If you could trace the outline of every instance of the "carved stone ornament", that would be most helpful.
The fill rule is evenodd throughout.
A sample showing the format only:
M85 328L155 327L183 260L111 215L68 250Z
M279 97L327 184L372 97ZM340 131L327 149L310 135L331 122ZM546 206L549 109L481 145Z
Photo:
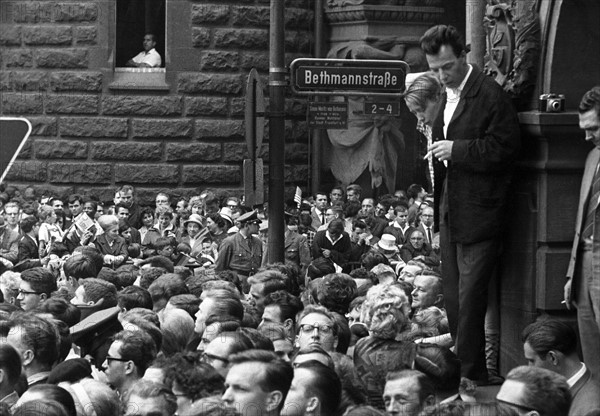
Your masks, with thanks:
M443 4L443 0L398 0L394 1L342 0L329 0L326 5L325 11L327 18L330 23L335 23L359 21L416 22L436 22L440 20L444 13Z
M536 11L536 0L512 0L508 4L497 0L488 0L488 5L484 22L487 32L487 53L485 59L485 72L496 80L513 98L520 109L528 103L535 88L541 44L539 16ZM526 7L518 8L519 1Z

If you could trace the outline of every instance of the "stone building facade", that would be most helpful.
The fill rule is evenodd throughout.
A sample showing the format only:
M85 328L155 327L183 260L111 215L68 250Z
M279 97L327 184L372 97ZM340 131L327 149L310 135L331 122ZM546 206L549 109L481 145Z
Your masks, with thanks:
M269 66L269 0L225 1L165 0L165 29L162 55L165 68L156 73L121 73L115 69L115 53L117 42L118 2L143 0L39 1L4 1L0 2L0 115L5 116L24 116L33 124L32 134L6 181L17 186L28 184L61 196L72 192L95 193L104 200L111 199L114 187L126 183L135 185L142 202L150 200L157 191L166 190L173 195L196 194L202 189L210 188L242 194L242 161L247 155L244 133L244 100L246 77L253 66L267 81ZM289 99L286 114L286 184L306 186L308 178L308 144L304 101ZM286 1L286 63L299 56L310 56L313 45L313 2L305 0ZM268 162L268 136L261 156Z

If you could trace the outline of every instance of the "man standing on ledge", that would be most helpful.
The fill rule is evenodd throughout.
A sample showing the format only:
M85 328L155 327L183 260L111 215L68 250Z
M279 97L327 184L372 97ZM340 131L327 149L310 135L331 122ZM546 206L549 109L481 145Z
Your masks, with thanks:
M128 61L127 60L126 66L131 67L147 68L160 67L162 63L161 55L155 50L156 43L156 39L155 35L151 34L147 34L144 36L143 43L144 50L137 55Z
M497 83L466 62L467 51L462 37L453 26L438 25L429 29L420 40L421 45L431 70L437 74L445 87L441 105L432 127L434 141L428 149L437 160L448 164L440 202L440 226L444 295L451 333L456 345L456 352L462 363L462 376L485 385L488 377L485 359L484 319L486 315L488 283L498 261L501 245L501 235L512 173L512 164L520 147L520 133L517 115L509 98Z
M590 152L587 157L581 186L574 241L569 265L567 273L567 282L564 289L565 302L568 309L576 305L581 347L584 361L596 379L600 379L600 357L598 353L600 349L600 278L598 271L600 264L599 256L600 250L600 226L595 226L600 220L600 209L598 209L600 197L600 86L595 86L583 96L579 106L579 124L581 129L585 131L585 140L596 146Z

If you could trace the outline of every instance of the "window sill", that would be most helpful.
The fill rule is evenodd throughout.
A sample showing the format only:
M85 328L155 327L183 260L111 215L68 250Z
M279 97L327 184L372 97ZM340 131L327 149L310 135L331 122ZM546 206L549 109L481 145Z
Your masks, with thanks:
M170 87L165 78L166 74L165 68L115 68L113 81L109 84L108 88L112 90L133 90L156 91L169 91Z

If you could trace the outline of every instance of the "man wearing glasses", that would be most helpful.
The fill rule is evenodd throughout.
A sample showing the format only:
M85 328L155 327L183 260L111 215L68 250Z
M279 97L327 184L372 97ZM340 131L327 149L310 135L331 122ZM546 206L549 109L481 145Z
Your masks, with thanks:
M421 221L417 229L422 232L426 240L424 241L429 245L431 245L434 233L433 227L434 225L434 211L432 207L424 207L420 216Z
M338 330L337 325L333 316L326 308L319 306L309 305L299 314L297 330L296 345L300 349L307 348L314 345L319 346L328 352L334 352L337 346L338 340L337 336Z
M156 345L150 336L142 330L132 331L125 330L116 334L113 342L110 346L105 360L103 364L104 371L108 382L118 393L124 403L127 402L128 393L131 389L143 376L146 370L156 357L157 353Z
M35 267L22 272L17 299L20 303L21 308L25 311L29 311L34 309L43 301L49 298L52 292L57 290L55 278L50 270L42 267Z
M206 346L202 355L202 361L210 365L224 378L226 378L229 367L229 358L234 354L251 349L252 349L252 342L247 336L240 332L227 331L221 333Z

